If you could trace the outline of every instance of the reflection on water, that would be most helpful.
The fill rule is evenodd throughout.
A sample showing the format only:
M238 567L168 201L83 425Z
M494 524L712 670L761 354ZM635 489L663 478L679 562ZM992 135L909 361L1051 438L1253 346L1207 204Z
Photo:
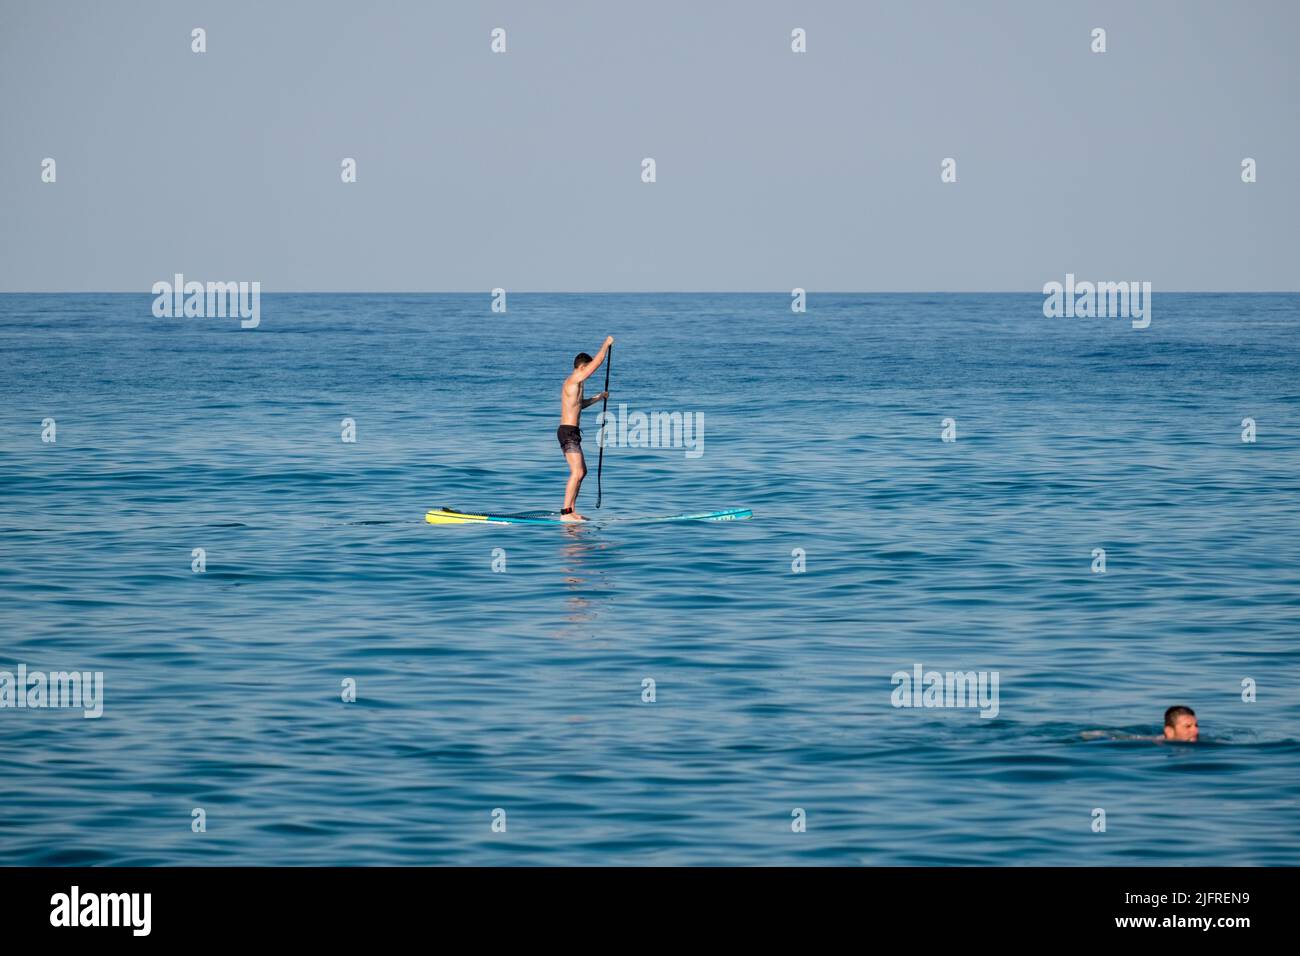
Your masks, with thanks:
M576 625L589 625L595 622L599 614L600 601L592 599L603 583L600 569L593 561L600 550L600 538L589 530L576 525L562 526L561 532L564 537L559 553L560 558L558 562L568 593L566 599L568 623Z

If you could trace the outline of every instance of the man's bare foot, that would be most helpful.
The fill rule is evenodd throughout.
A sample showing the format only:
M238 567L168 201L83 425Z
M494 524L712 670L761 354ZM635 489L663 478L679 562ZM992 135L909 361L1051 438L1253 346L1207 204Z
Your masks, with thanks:
M568 514L562 514L560 520L563 522L580 522L588 520L583 516L575 512Z

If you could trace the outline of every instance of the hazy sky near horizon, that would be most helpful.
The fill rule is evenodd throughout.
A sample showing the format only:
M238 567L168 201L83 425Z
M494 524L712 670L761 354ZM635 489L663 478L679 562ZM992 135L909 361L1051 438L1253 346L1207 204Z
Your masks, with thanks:
M263 291L743 291L1036 290L1071 271L1081 279L1152 281L1155 290L1287 291L1300 289L1300 106L1300 4L1293 0L1056 2L1002 0L545 2L369 2L0 0L0 291L142 291L180 271L189 279L261 281ZM191 53L191 28L207 29L207 53ZM508 53L490 52L492 28L507 30ZM1108 53L1090 52L1092 28L1106 29ZM790 52L793 28L806 29L808 53ZM1258 182L1241 182L1242 158L1258 161ZM357 160L357 183L340 182L343 158ZM656 159L657 183L641 182L642 158ZM941 161L956 159L957 183L940 182ZM44 158L57 161L57 183L40 181Z

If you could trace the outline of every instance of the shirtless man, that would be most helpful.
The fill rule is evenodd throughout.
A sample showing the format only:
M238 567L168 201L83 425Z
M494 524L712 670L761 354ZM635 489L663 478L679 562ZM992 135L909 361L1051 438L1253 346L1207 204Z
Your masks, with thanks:
M564 382L562 388L562 422L557 431L557 437L570 469L561 516L562 521L583 521L587 519L575 512L576 501L582 481L587 471L581 447L581 431L579 426L581 411L608 396L607 391L590 398L584 398L584 383L606 359L614 340L612 336L608 336L595 358L584 352L575 357L573 371Z
M1143 740L1158 742L1197 743L1199 739L1199 727L1195 712L1189 706L1171 706L1165 711L1163 733L1161 737L1149 737L1120 732L1114 732L1099 730L1083 732L1082 737L1086 739Z

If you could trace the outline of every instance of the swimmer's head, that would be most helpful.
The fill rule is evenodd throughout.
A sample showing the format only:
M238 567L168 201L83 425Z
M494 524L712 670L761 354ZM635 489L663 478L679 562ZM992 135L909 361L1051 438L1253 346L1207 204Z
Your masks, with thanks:
M1180 742L1197 742L1199 735L1198 725L1196 715L1191 708L1183 706L1174 706L1167 709L1164 719L1163 739Z

